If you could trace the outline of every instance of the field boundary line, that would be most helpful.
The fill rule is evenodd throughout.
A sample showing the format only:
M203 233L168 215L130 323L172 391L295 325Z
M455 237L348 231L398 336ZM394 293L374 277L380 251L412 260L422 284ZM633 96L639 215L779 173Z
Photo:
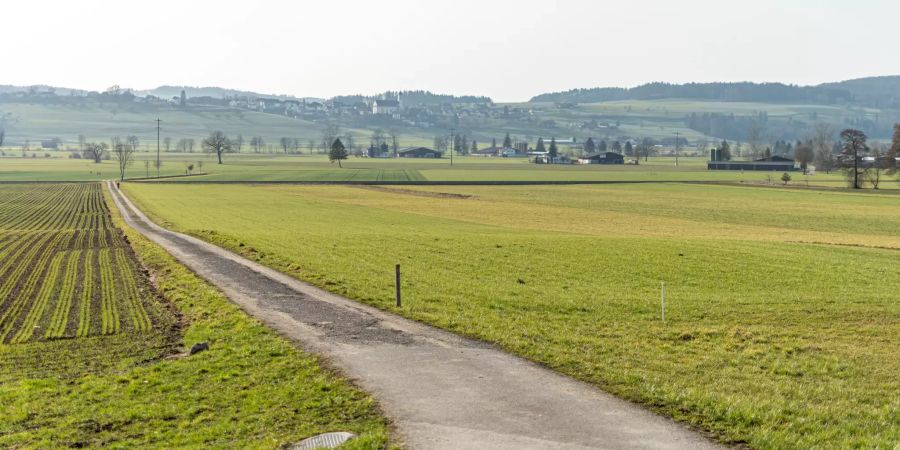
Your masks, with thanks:
M492 181L464 181L398 180L371 181L367 180L326 181L298 180L293 181L283 180L203 180L186 182L166 180L130 180L126 179L125 182L171 184L224 184L247 185L257 184L310 185L394 185L417 186L499 186L546 185L603 185L618 184L707 183L703 181L666 180L604 180L582 181L570 180L548 181L508 181L504 180Z

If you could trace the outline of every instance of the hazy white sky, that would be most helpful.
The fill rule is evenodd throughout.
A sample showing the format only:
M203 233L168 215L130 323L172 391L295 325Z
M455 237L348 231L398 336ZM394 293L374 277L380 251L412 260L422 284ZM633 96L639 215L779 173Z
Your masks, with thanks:
M900 74L895 21L900 15L900 1L894 0L669 0L590 1L586 0L459 0L438 2L407 0L250 1L210 0L79 1L10 0L0 6L0 84L43 84L99 90L114 84L139 89L165 85L217 86L299 96L327 96L356 93L373 94L387 90L424 89L442 93L486 95L500 101L520 101L540 93L580 87L631 86L650 81L779 81L803 85L866 76Z

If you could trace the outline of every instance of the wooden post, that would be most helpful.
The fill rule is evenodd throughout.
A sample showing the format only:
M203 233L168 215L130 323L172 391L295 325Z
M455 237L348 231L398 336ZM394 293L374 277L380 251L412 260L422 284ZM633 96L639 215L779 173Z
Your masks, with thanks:
M395 280L396 287L396 305L398 308L401 307L401 279L400 264L396 264L395 269L396 282Z
M661 319L664 323L665 319L665 286L664 281L661 281Z

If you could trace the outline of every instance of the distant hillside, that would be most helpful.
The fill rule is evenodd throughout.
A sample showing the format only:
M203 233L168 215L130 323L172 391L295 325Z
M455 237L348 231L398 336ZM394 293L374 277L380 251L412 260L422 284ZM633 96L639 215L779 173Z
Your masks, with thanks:
M15 86L16 85L0 85L0 94L5 94L19 92L48 93L53 93L57 95L82 95L88 92L88 91L78 89L64 88L45 85Z
M532 98L531 102L582 103L591 103L622 100L641 100L686 99L717 101L774 103L799 103L828 105L852 103L861 105L892 108L900 107L900 76L890 76L859 79L813 86L800 86L777 83L752 83L748 82L728 83L702 83L672 84L659 82L647 84L632 88L603 88L575 89L562 92L541 94Z
M849 92L859 103L882 108L900 108L900 76L883 76L881 77L872 77L856 79L839 82L823 84L819 87L844 90Z
M179 96L183 89L188 97L210 97L219 99L237 97L260 98L274 98L300 100L301 98L288 95L265 94L249 91L231 89L216 87L171 86L169 84L151 89L134 91L134 95L143 96L152 95L157 97L166 99Z

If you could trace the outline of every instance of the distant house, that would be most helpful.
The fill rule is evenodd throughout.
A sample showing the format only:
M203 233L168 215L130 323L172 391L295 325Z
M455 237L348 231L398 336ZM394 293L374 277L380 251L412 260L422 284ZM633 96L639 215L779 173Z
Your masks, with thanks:
M400 100L377 99L372 102L372 114L393 115L399 113L400 109Z
M482 149L472 152L471 155L475 156L498 157L507 157L516 156L520 153L516 149L509 147L496 147L492 146L487 148Z
M559 155L554 158L549 157L549 152L534 156L533 162L537 164L571 164L572 162L567 155Z
M583 156L578 158L577 162L580 164L624 164L624 156L617 153L611 152L604 153L601 153Z
M708 161L708 170L740 170L763 171L776 171L787 172L800 170L800 166L791 159L778 156L773 156L752 161Z
M398 151L398 157L405 158L442 158L443 152L424 147L408 147L410 148L405 148Z

